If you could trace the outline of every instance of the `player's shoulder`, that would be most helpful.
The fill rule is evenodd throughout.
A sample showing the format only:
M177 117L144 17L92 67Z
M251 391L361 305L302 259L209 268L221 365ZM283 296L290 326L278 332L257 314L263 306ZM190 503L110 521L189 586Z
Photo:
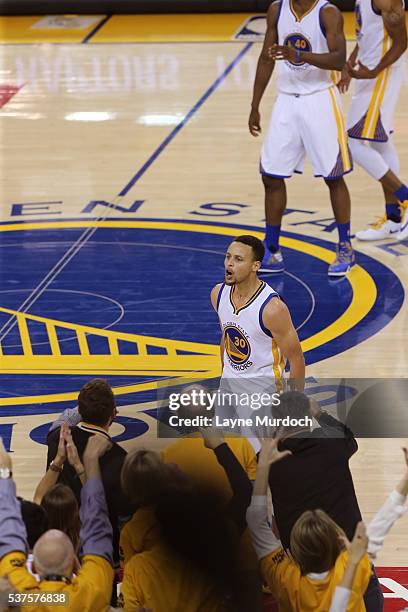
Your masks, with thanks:
M284 0L276 0L270 4L267 13L267 20L269 26L270 24L275 22L281 6L282 1Z
M404 16L404 12L403 5L401 0L372 0L372 4L379 12L383 14L383 16L389 13L393 14L394 19L398 14ZM398 13L396 15L393 13Z
M217 302L224 283L217 283L212 289L210 295L212 304L215 309L217 309Z
M335 5L330 2L326 2L326 3L322 5L320 10L323 18L334 19L343 19L342 14L339 8Z
M325 2L321 7L322 11L330 11L334 13L341 14L341 12L339 8L334 4L330 2Z
M281 298L276 294L272 294L268 302L266 303L264 311L273 313L278 314L281 312L286 312L287 308L285 304Z
M266 304L263 310L262 316L263 320L266 325L274 323L275 325L278 323L279 319L284 320L287 318L288 310L286 304L282 301L278 295L272 295L268 302Z

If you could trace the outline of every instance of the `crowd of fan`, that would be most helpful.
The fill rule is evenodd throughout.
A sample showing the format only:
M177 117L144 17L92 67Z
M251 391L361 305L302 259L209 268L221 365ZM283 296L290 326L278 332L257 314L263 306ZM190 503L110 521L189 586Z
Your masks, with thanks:
M147 450L124 451L108 434L117 413L113 392L105 381L96 379L86 384L79 393L78 408L65 411L51 427L48 437L47 471L36 488L33 503L16 497L16 487L12 478L0 478L0 609L9 610L15 605L27 611L63 610L99 612L120 608L128 612L256 612L263 609L263 592L268 591L281 612L335 612L382 611L384 598L372 563L393 523L404 513L408 487L408 452L405 448L403 478L366 529L362 521L348 463L358 447L352 433L345 426L310 402L306 396L292 390L282 395L280 405L297 417L312 415L319 427L287 430L264 440L258 458L247 438L225 437L215 427L175 440L161 454ZM11 459L0 440L0 470L12 470ZM272 492L273 518L268 515L268 489Z

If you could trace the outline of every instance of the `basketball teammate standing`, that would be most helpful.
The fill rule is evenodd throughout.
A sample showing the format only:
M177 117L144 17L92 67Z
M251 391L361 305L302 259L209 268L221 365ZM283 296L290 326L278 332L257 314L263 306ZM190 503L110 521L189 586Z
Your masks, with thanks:
M342 175L352 171L352 162L348 148L346 131L333 71L342 70L346 59L346 43L343 30L343 19L339 10L325 0L280 0L272 4L268 10L266 36L257 66L249 124L249 130L253 136L258 136L261 130L259 104L278 60L278 96L275 104L269 129L262 148L260 169L265 189L266 229L265 244L266 252L261 271L280 272L284 270L283 258L279 248L279 239L282 215L286 206L286 191L285 180L303 169L303 162L306 152L312 164L315 176L323 177L328 187L339 234L336 259L329 267L328 273L332 276L342 276L348 273L356 261L350 240L350 196Z
M407 32L403 2L399 0L357 0L355 9L357 25L357 43L343 72L339 87L342 92L347 91L351 78L357 79L347 122L350 146L354 160L369 174L381 183L385 198L385 216L370 229L357 232L356 237L361 240L371 241L395 236L399 239L408 238L408 214L403 228L401 228L402 210L400 203L408 199L408 189L397 176L400 168L399 158L392 141L393 117L404 75L403 54L407 47Z

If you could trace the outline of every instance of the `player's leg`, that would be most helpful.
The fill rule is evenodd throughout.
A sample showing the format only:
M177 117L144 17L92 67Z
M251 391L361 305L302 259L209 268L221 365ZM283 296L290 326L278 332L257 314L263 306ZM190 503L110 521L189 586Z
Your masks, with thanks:
M384 154L387 148L388 143L366 143L363 141L350 138L349 143L353 158L356 163L365 169L368 174L381 183L385 199L385 216L381 218L368 229L357 232L356 236L359 240L368 241L380 240L386 238L398 233L400 229L401 217L401 210L398 195L403 187L402 183L390 168L387 162Z
M260 271L269 272L283 272L284 268L283 258L279 246L282 217L286 206L287 199L285 179L290 178L302 159L304 154L303 146L297 126L296 108L293 104L293 96L280 94L276 100L267 134L262 147L260 169L265 191L265 214L266 224L264 241L266 253Z
M315 175L323 177L329 189L331 202L337 225L339 239L337 249L336 259L329 267L328 272L330 276L344 276L354 264L355 260L350 240L350 195L343 176L352 170L352 162L348 146L344 120L340 104L339 94L336 88L329 89L309 96L303 96L302 105L303 112L302 133L306 151L312 164Z
M343 177L334 180L324 179L329 189L331 203L337 226L339 241L337 246L336 257L335 261L330 265L328 272L330 276L343 276L349 272L351 268L355 263L355 256L351 245L350 232L351 199L348 188Z
M385 198L385 215L368 230L357 232L356 237L361 240L376 240L390 237L400 231L401 215L401 208L399 204L408 199L408 188L398 177L400 168L398 156L391 139L393 117L403 77L402 68L397 66L392 68L382 75L380 87L376 87L376 82L356 83L356 92L353 98L348 120L348 133L350 137L350 146L354 160L359 165L365 169L368 174L381 183Z
M392 139L392 135L390 135L389 140L385 143L372 143L371 146L379 151L395 175L399 176L400 170L400 162L398 154ZM390 212L391 213L398 211L400 222L400 230L396 237L399 240L404 240L408 239L408 214L407 210L408 206L408 200L400 203L396 197L392 200L390 196L390 191L386 192L386 188L383 187L386 198L385 202L391 202L399 204L398 208L387 210L387 218Z
M350 193L343 177L333 180L325 179L325 182L329 189L331 203L336 222L338 228L339 242L350 242L350 226L351 202Z
M379 152L390 170L397 176L399 176L400 170L400 160L395 146L392 139L392 135L390 135L388 141L384 143L372 142L369 144L373 149ZM395 222L401 221L401 212L399 200L394 194L393 190L383 185L382 186L384 194L384 199L386 203L386 218L394 221Z
M265 216L266 222L265 241L265 245L269 252L267 254L263 262L263 267L265 266L269 271L280 272L284 271L283 257L279 248L279 239L280 235L282 218L287 202L287 198L286 185L284 179L271 177L264 174L262 178L265 191Z

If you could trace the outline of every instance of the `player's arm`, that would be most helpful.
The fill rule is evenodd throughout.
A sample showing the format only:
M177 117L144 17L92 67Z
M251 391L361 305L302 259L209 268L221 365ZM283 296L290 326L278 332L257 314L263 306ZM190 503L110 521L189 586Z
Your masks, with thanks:
M280 4L280 0L272 3L268 10L267 17L267 28L263 46L258 61L254 84L250 115L248 124L250 133L254 136L258 136L261 131L259 107L262 97L271 77L274 67L275 62L271 57L271 48L277 43L278 39L276 24Z
M341 78L337 85L340 92L344 94L348 91L349 87L352 77L350 71L356 66L359 49L358 44L356 44L345 65L342 71Z
M282 46L276 45L272 50L272 58L278 60L287 60L294 63L299 63L303 62L325 70L342 70L346 61L346 43L343 26L344 22L341 12L333 5L327 5L321 9L321 17L327 41L329 52L321 54L310 52L302 51L292 46Z
M290 378L298 390L303 391L304 387L305 371L305 363L303 354L296 330L294 328L288 308L280 299L274 298L265 306L262 316L265 327L269 330L276 341L281 351L289 361L290 365Z
M405 13L400 0L375 0L375 5L381 12L385 28L391 39L392 43L390 48L381 59L377 66L372 69L368 68L359 62L357 69L351 69L351 76L357 79L369 79L376 78L384 69L393 64L400 58L407 48L407 31L405 17Z
M218 313L217 304L222 285L220 282L219 284L215 285L210 294L211 300L212 305L215 311ZM224 335L225 334L221 333L220 346L220 356L222 367L223 369L224 365Z

